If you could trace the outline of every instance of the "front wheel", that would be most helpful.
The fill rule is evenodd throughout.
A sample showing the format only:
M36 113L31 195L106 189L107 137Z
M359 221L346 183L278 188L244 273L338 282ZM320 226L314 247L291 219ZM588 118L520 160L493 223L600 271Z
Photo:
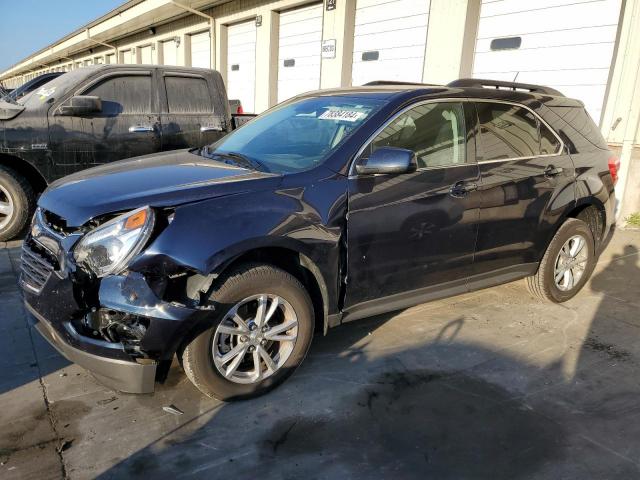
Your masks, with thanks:
M310 346L314 328L313 306L308 294L301 283L289 273L269 265L248 265L231 272L210 298L219 310L213 326L199 335L188 344L182 354L182 364L186 374L198 389L206 395L222 400L230 400L253 397L263 394L281 383L301 364Z
M586 222L569 217L559 229L551 241L535 275L527 278L527 285L530 292L538 298L556 303L567 301L578 293L588 280L595 266L595 244L592 232Z
M12 169L0 165L0 241L10 240L19 234L26 226L35 207L35 194L32 187L26 179Z

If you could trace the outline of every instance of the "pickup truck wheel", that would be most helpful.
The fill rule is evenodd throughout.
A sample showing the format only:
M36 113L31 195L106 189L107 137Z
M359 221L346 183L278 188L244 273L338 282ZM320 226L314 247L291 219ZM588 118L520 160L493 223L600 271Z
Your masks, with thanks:
M577 219L569 218L559 229L549 245L536 274L526 279L529 291L538 298L556 303L567 301L578 293L588 280L596 263L594 238L591 230L586 223Z
M29 220L35 206L35 195L33 189L27 180L10 168L0 165L0 241L10 240L24 230Z
M182 364L186 374L198 389L206 395L225 401L248 398L263 394L283 382L300 365L307 353L312 340L314 327L313 306L308 294L302 284L290 274L273 266L252 264L241 267L233 271L223 281L222 286L209 297L219 310L213 326L195 338L187 345L182 354Z

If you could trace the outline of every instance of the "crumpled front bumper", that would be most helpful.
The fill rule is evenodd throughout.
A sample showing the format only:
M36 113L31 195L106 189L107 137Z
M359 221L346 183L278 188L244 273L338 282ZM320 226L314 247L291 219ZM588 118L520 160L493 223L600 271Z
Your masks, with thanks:
M136 358L127 351L123 343L112 342L83 335L74 328L74 322L88 311L80 307L76 299L82 287L74 284L70 274L52 274L40 292L33 292L27 288L23 289L26 308L32 316L37 330L67 359L92 372L98 380L107 386L119 391L131 393L151 393L154 389L158 364L163 360L170 361L185 335L191 331L197 323L211 315L213 309L201 308L191 308L184 305L163 301L154 294L141 273L128 272L124 274L106 277L101 280L98 295L100 307L121 313L139 316L148 320L149 325L139 347L147 358Z

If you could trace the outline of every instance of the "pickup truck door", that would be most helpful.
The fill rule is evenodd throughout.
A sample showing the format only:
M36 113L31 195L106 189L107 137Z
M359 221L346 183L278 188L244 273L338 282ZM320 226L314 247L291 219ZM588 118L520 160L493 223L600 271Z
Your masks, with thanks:
M478 184L479 172L475 159L474 120L463 101L431 102L418 103L394 118L365 148L360 157L370 155L375 148L389 146L409 149L415 152L418 160L418 170L412 174L351 176L349 182L347 233L348 268L345 305L345 319L356 318L394 309L402 308L437 297L466 291L466 280L471 270L478 224L479 206Z
M201 147L215 142L225 134L224 119L227 112L215 112L214 101L211 92L215 93L214 83L202 75L179 72L165 72L161 79L165 87L161 89L162 109L161 119L162 139L162 150L169 150L193 147Z
M61 116L55 107L51 109L49 115L50 140L55 176L60 177L83 169L117 160L153 153L160 150L159 120L156 96L152 94L154 77L151 71L130 70L108 73L93 80L76 91L76 95L88 95L100 97L102 102L102 112L78 116Z

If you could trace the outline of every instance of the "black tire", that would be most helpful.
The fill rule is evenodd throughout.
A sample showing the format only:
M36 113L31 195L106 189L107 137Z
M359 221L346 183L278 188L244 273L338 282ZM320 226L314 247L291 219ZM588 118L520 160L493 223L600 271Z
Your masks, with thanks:
M210 295L209 300L216 303L218 309L213 326L197 336L182 351L181 362L186 375L199 390L206 395L225 401L244 399L261 395L276 387L292 374L305 358L313 338L314 326L314 311L310 297L301 283L290 274L273 266L260 264L248 264L235 269L224 278L220 287ZM247 298L260 294L270 294L279 296L288 302L295 312L298 322L298 335L289 357L275 373L257 383L241 384L228 380L216 367L213 360L212 345L217 327L230 309Z
M535 275L527 277L526 281L528 289L532 295L540 299L556 303L564 302L575 296L587 282L596 264L595 245L592 232L588 225L580 219L568 218L558 230L549 245ZM561 290L556 284L554 276L556 263L560 251L567 241L576 235L582 235L586 241L585 246L588 252L584 271L579 280L568 290Z
M5 226L0 226L0 242L12 239L22 232L28 224L35 208L36 198L33 188L27 180L15 171L7 167L0 165L0 201L10 200L13 206L13 212ZM2 221L7 217L3 215L0 218L0 225L2 225ZM9 199L4 199L5 195L8 195Z

